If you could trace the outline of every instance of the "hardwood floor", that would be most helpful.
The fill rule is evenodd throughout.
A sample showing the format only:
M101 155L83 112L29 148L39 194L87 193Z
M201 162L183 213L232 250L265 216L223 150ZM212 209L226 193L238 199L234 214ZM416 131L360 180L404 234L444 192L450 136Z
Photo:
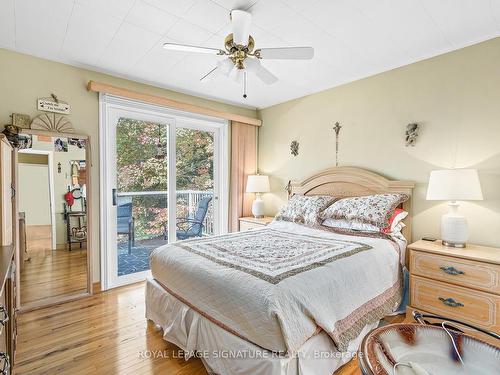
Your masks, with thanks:
M51 248L52 244L52 225L26 225L26 246L29 253L45 250Z
M55 250L46 249L27 253L20 272L21 292L21 304L36 302L46 298L54 297L85 292L87 287L87 255L85 249L81 250L77 248L70 251L61 249Z
M25 313L20 315L18 327L18 346L16 358L15 375L66 374L96 374L100 375L131 374L205 375L207 374L200 360L177 358L174 354L178 353L178 348L162 339L162 333L145 319L144 282L105 292L76 301ZM352 361L338 371L335 375L360 375L356 360ZM169 355L153 358L148 358L145 351L161 351Z

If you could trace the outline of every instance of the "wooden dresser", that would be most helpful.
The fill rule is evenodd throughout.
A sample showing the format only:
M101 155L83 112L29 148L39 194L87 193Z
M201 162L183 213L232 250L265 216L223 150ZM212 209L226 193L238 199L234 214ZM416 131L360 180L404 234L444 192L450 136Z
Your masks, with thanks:
M275 218L273 217L268 217L266 216L262 218L248 217L243 217L239 218L239 230L241 231L245 231L262 228L269 224Z
M420 240L410 245L410 308L429 313L456 319L496 333L500 333L500 249L469 244L465 249L446 247L439 241L432 242Z

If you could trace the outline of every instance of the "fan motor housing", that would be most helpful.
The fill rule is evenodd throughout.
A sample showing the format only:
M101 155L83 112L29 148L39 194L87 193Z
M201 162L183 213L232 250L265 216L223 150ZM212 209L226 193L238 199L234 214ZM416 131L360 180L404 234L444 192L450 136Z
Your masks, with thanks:
M226 51L229 53L229 57L233 62L235 66L239 69L244 69L244 65L243 63L246 58L248 54L251 54L254 48L255 43L253 37L249 36L248 45L238 45L234 43L233 35L231 32L225 39L225 43L224 43Z
M233 34L231 33L226 36L224 44L225 45L225 49L230 53L232 53L235 49L245 51L246 53L250 53L253 51L255 44L253 37L249 35L248 45L237 45L234 43Z

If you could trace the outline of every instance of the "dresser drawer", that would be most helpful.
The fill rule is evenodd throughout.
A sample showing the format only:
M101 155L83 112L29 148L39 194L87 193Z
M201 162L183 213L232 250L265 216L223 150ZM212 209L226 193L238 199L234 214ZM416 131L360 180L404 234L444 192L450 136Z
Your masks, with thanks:
M423 276L442 281L486 291L498 294L500 294L500 266L491 264L472 261L446 256L444 256L411 250L410 272L413 274Z
M240 221L240 231L245 231L257 229L263 228L264 226L259 224L242 221Z
M417 309L421 309L435 314L457 319L498 333L500 329L500 296L484 292L481 292L428 279L413 275L411 275L410 284L411 306Z
M0 369L4 368L6 361L10 362L8 347L8 319L7 296L5 287L0 295L0 318L4 323L0 325ZM10 369L5 373L10 374Z

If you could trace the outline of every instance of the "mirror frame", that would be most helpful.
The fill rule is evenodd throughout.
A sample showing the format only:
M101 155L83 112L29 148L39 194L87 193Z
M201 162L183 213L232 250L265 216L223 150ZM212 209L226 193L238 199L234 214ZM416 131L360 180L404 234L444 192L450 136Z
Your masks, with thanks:
M18 209L19 205L17 193L14 201L15 223L16 254L15 258L16 268L16 277L17 291L16 302L21 312L33 310L87 297L93 295L93 266L92 262L93 258L92 254L93 250L92 245L93 236L92 209L93 200L92 193L92 185L91 170L93 166L91 155L91 140L90 135L74 133L63 133L31 129L21 129L20 134L26 134L65 138L77 138L86 140L85 154L88 171L86 179L87 192L87 196L86 200L87 204L87 290L82 293L77 293L54 297L50 297L43 300L21 304L21 299L22 287L20 277L20 258L19 235L19 216ZM16 191L18 186L18 149L15 149L13 161L14 182Z

